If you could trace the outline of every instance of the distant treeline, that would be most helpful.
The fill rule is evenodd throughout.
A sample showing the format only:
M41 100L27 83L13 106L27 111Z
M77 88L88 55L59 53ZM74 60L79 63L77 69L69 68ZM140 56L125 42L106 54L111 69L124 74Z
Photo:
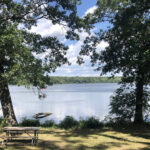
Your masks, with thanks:
M50 76L47 82L47 83L52 84L69 84L82 83L80 84L85 83L118 83L120 81L121 77L116 77L112 78L108 77L68 77L54 76ZM16 81L12 81L8 83L11 85L16 85L17 83Z
M106 77L58 77L60 76L56 77L56 76L54 77L50 77L51 83L56 84L67 84L82 83L116 83L120 81L121 77L116 77L112 78Z

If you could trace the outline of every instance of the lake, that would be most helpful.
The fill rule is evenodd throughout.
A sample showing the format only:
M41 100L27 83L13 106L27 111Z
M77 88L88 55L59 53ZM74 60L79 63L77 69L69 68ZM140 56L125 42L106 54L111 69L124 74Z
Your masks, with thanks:
M47 96L43 99L39 99L38 97L37 90L34 88L27 89L23 86L19 87L15 86L11 86L9 87L15 112L17 117L18 121L21 121L23 117L32 118L34 114L42 112L51 112L52 114L51 116L41 119L41 122L46 121L44 120L52 119L58 122L63 119L64 119L65 116L72 116L77 119L81 117L85 119L86 118L91 116L95 116L95 117L100 119L101 121L107 115L109 111L109 107L110 97L113 93L119 86L115 83L100 83L96 84L66 84L49 86L44 92L45 92Z

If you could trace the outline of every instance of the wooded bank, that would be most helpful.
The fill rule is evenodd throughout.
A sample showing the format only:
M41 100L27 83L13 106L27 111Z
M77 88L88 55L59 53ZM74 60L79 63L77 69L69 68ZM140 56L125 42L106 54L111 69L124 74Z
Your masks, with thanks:
M85 83L116 83L120 82L121 78L122 77L116 77L112 78L106 77L65 77L57 76L53 76L48 79L51 81L48 81L49 83L54 84L69 84L82 83L80 84ZM17 83L13 81L12 81L8 84L14 85Z

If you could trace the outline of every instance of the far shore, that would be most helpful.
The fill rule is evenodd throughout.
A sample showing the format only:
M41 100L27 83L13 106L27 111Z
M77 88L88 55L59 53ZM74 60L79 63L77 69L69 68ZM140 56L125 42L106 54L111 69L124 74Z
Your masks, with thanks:
M121 81L121 77L113 77L115 78L107 77L81 77L77 76L73 77L61 76L50 76L49 79L51 84L78 84L93 83L119 83ZM8 84L13 85L17 85L15 81L12 81Z

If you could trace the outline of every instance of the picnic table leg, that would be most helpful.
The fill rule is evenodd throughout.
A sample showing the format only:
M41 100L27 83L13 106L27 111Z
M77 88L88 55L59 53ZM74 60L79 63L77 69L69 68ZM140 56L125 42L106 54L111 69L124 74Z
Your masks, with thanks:
M34 137L36 140L36 131L34 131Z
M6 143L7 144L9 137L9 131L7 131L6 134L6 138L4 140L4 145ZM6 142L5 143L5 141L6 141Z
M35 140L36 139L32 138L31 145L35 145Z
M36 131L36 137L38 141L38 131Z
M5 139L3 137L2 142L2 146L5 146Z
M37 141L38 139L38 132L36 131L34 131L34 136Z
M5 146L7 143L7 139L8 138L4 137L2 139L2 146Z

